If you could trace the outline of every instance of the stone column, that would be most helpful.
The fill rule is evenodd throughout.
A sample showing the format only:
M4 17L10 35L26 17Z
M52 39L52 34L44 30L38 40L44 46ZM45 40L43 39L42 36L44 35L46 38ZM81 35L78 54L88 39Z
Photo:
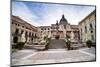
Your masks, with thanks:
M30 39L28 35L27 40L28 44L29 43L29 39Z

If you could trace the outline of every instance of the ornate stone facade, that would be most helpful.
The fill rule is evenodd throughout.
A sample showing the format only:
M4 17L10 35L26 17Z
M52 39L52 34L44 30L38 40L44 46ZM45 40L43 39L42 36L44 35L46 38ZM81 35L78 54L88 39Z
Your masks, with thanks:
M60 35L58 36L62 39L67 37L65 36L69 36L70 37L72 41L77 41L78 43L79 39L79 30L78 25L70 25L66 19L64 15L62 15L62 17L58 23L58 19L56 22L56 24L51 24L51 26L40 26L39 29L40 27L40 32L42 36L48 36L52 38L55 38L56 35Z
M11 38L13 40L11 40L13 44L15 40L17 42L21 42L32 43L34 38L34 37L38 36L38 31L36 27L28 23L20 18L16 16L12 16L11 20L12 18L11 27Z
M96 10L95 10L88 15L81 21L79 23L80 37L81 42L86 42L88 40L92 40L95 44L96 40Z

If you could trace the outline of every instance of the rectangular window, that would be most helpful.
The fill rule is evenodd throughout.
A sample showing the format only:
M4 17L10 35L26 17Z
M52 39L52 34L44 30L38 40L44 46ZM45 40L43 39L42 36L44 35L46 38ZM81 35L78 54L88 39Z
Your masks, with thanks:
M91 35L92 40L94 40L94 35Z
M87 27L85 25L85 33L87 33Z

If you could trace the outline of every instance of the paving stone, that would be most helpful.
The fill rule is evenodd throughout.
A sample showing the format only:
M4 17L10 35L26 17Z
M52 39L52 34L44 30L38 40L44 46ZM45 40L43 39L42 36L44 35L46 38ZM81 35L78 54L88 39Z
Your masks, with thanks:
M20 51L13 53L12 54L12 59L20 59L28 55L35 53L37 51L31 50L20 50Z
M82 51L88 52L94 54L96 53L96 51L95 47L90 47L92 48L87 48Z
M64 52L61 52L57 53L59 52L55 53L57 52L53 53L48 53L50 52L46 53L38 53L30 58L27 59L30 59L41 60L45 60L48 59L46 60L51 59L56 59L54 60L59 59L70 58L74 58L72 59L77 58L78 60L79 57L83 57L84 59L84 56L89 56L89 55L81 53L82 52L76 51L68 51Z
M24 51L21 51L21 54L22 52L24 56L25 55L24 57L23 55L23 58L26 57L24 58L26 59L21 59L21 56L20 59L17 59L17 57L20 57L18 56L15 56L15 58L12 58L12 65L20 65L35 64L42 64L53 63L57 63L70 62L74 62L89 61L95 61L95 54L90 52L95 50L93 48L87 49L89 48L83 48L85 49L75 50L69 50L69 51L65 49L52 49L45 51L39 51L34 53L34 52L31 54L30 55L29 57L28 55L26 56L27 55L23 53L25 53ZM30 51L26 51L27 52L26 53L30 53L32 52Z

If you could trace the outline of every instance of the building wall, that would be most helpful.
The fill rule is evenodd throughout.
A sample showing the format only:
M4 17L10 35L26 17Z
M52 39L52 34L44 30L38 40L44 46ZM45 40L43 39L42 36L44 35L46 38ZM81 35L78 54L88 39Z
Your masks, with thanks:
M86 42L88 40L93 40L91 41L95 42L96 37L95 39L96 31L95 33L96 29L96 19L95 15L96 15L95 11L94 11L91 13L86 17L85 16L85 20L84 18L79 24L80 36L80 38L82 42ZM91 26L92 26L92 27L91 28Z
M30 28L30 25L29 24L18 17L14 16L12 16L11 29L11 35L12 41L11 39L12 44L14 42L14 38L17 37L18 38L17 42L21 42L32 43L34 38L34 36L38 36L36 29L37 30L35 27L31 28L32 27L32 24Z
M45 36L51 37L51 27L49 26L40 26L39 28L38 26L39 37L42 38L47 37Z
M57 20L58 26L55 24L50 25L52 26L44 26L36 27L30 24L18 17L14 16L12 16L11 31L12 35L11 33L12 37L12 42L15 36L19 37L18 38L18 42L24 42L25 41L27 43L31 43L35 40L34 39L35 36L41 39L42 38L44 38L46 36L53 38L55 38L56 35L59 35L61 39L62 38L66 38L66 35L69 35L72 40L77 40L78 42L79 38L79 30L78 25L71 25L67 22L65 22L64 19L60 25L60 22L59 24ZM18 30L18 32L16 35L16 30ZM84 26L83 23L82 25Z
M65 25L65 28L63 24L60 24L58 25L58 32L57 32L57 27L56 24L55 25L51 25L51 26L42 26L37 29L40 31L39 33L40 33L40 38L46 37L45 36L48 36L51 37L53 39L55 38L56 35L59 35L60 36L60 39L63 39L66 38L66 35L70 36L70 37L73 41L79 41L79 29L76 30L76 28L74 28L72 29L70 24ZM49 28L49 30L48 29ZM48 32L49 31L49 32Z

